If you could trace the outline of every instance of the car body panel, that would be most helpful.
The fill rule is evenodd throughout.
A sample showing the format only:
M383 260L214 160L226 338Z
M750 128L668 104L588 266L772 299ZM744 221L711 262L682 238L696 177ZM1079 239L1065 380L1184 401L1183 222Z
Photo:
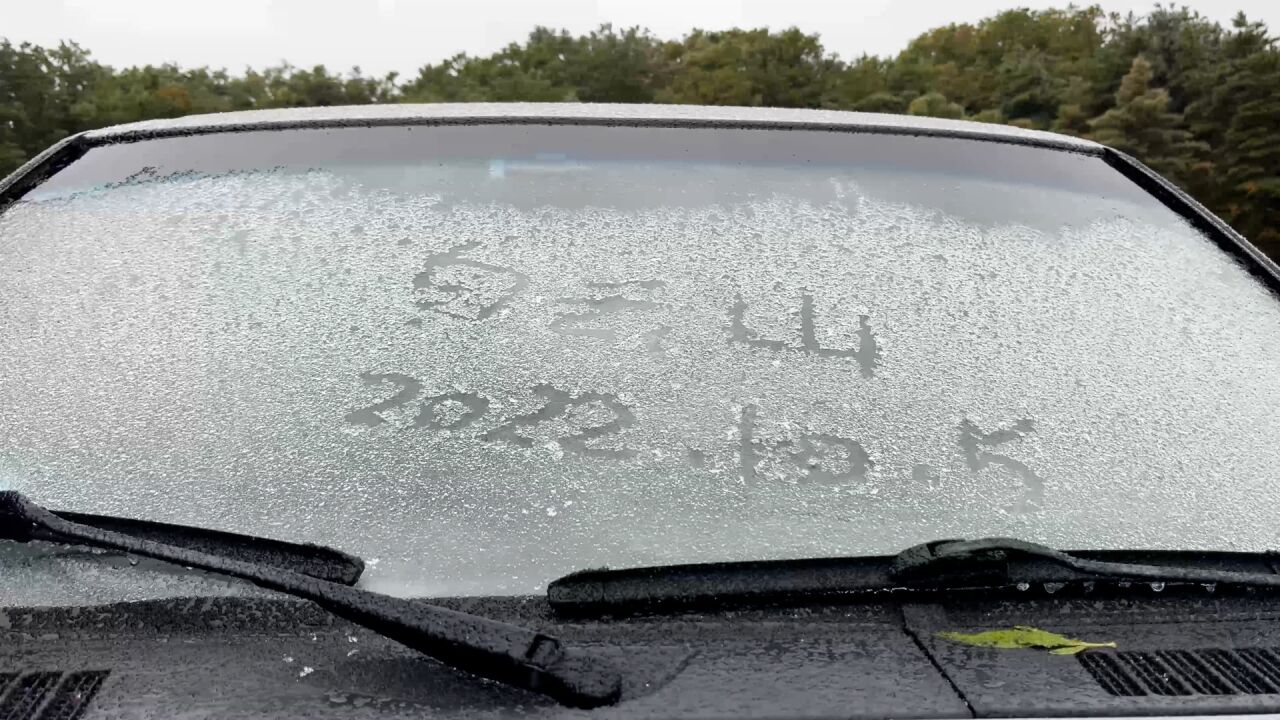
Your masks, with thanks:
M948 136L1028 144L1097 153L1103 146L1085 139L1009 126L915 116L823 110L704 106L554 103L445 103L369 105L276 109L220 113L152 120L108 127L86 133L87 139L111 141L134 138L246 129L452 123L575 123L637 125L687 125L731 127L766 127Z

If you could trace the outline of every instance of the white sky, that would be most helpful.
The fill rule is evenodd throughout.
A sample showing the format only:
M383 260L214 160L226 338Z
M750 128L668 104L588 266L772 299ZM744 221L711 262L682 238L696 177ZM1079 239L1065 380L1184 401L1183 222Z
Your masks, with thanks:
M287 60L298 66L324 64L334 71L356 66L377 74L393 70L413 76L418 67L462 51L481 55L523 38L538 24L580 33L609 21L617 27L645 26L661 38L676 38L692 28L769 27L776 30L791 26L820 34L826 48L848 59L863 53L892 55L922 31L952 22L974 21L1014 6L1061 7L1067 3L1034 0L129 0L0 0L0 36L44 45L71 38L93 52L98 61L117 66L175 62L184 66L210 65L239 72L246 66L261 67ZM1184 0L1187 5L1226 24L1238 9L1266 22L1273 33L1280 33L1280 0ZM1146 13L1154 3L1129 0L1100 0L1106 11Z

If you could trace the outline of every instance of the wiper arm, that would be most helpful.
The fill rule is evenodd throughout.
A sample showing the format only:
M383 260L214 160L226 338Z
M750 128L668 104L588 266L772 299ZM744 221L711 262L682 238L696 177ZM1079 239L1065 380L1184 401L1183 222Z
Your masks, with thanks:
M952 585L964 579L1003 579L1007 582L1045 582L1087 579L1129 579L1168 582L1231 584L1254 587L1280 587L1280 577L1272 567L1270 572L1224 570L1196 565L1170 565L1100 559L1113 555L1115 551L1097 551L1090 553L1070 553L1039 544L1011 538L986 538L973 540L944 540L913 546L894 557L891 571L893 578L909 583ZM1203 553L1207 556L1257 559L1258 555L1227 553ZM1160 558L1168 553L1150 552L1151 558Z
M53 534L59 541L115 549L245 580L258 586L315 602L329 612L394 640L457 669L552 697L563 704L587 708L616 703L621 691L621 675L607 658L589 650L567 646L556 638L522 627L421 602L392 597L324 580L270 565L254 563L176 546L71 521L43 508L16 491L0 491L0 538L26 542L38 535Z
M722 607L743 604L799 604L886 593L1014 586L1023 583L1049 583L1108 580L1146 580L1150 582L1220 584L1280 589L1280 567L1274 554L1164 551L1084 551L1068 553L1042 545L1009 538L989 538L976 540L944 540L917 545L894 556L878 556L701 564L577 572L554 581L548 587L549 602L556 611L575 613L640 612L667 608Z
M55 511L49 511L63 520L195 551L293 570L320 579L352 586L357 582L365 567L363 559L336 549L320 545L292 543L271 539L187 526L109 516ZM60 535L36 526L31 532L30 539L60 541Z

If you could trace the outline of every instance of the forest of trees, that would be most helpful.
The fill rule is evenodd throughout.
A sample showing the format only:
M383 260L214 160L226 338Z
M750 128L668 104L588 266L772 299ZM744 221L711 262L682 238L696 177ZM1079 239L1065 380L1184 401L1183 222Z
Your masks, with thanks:
M421 68L413 78L282 66L233 74L225 70L164 65L117 69L95 62L87 50L67 41L54 48L0 41L0 176L64 136L87 129L142 119L238 109L394 102L547 101L688 103L842 109L960 118L1049 130L1096 139L1133 154L1186 189L1272 256L1280 260L1280 49L1264 25L1239 15L1228 28L1183 8L1157 6L1144 17L1121 17L1074 5L1064 10L1011 10L974 24L953 24L921 34L895 57L862 56L845 60L823 48L819 36L795 30L693 31L679 40L662 40L641 29L620 30L605 26L582 37L539 27L524 41L483 57L462 54Z

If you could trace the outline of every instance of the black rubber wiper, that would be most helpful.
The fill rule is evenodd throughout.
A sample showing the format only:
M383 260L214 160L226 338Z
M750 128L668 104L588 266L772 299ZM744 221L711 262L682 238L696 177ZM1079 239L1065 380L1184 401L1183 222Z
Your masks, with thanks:
M877 556L679 565L615 570L586 570L557 579L548 586L548 600L556 611L575 613L618 613L763 604L800 604L903 592L1012 587L1022 584L1112 580L1233 585L1280 589L1280 558L1274 553L1247 553L1180 551L1061 551L1039 544L1008 538L988 538L975 540L942 540L914 546L894 556Z
M362 574L365 564L359 557L322 545L293 543L272 539L187 526L109 516L55 511L49 511L63 520L199 552L296 571L312 577L353 586ZM37 527L32 529L30 539L58 542L61 537L46 529Z
M338 616L405 645L454 668L546 695L566 705L588 708L615 703L621 694L621 676L608 658L595 651L567 646L556 638L526 628L425 603L393 597L312 577L295 571L181 547L68 520L41 507L15 491L0 491L0 538L24 542L39 537L53 537L60 542L109 548L246 580L261 587L309 600Z
M1272 553L1167 552L1155 551L1080 551L1072 553L1013 538L986 538L974 540L944 540L914 546L893 557L892 575L897 580L909 583L949 587L968 580L986 584L993 580L1011 583L1109 579L1180 583L1220 584L1256 587L1280 588L1280 575L1276 574L1276 556Z

